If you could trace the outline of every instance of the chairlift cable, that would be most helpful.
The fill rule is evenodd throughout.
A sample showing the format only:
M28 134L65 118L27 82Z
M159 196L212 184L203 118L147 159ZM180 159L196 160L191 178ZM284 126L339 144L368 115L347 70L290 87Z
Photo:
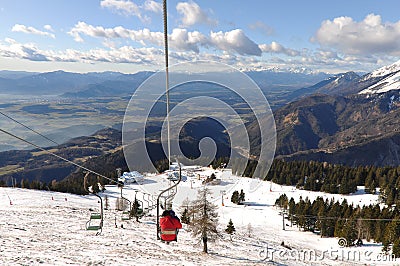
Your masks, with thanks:
M388 218L365 218L359 217L347 218L343 217L327 216L323 216L305 215L298 215L294 214L292 215L288 215L297 218L302 218L309 219L313 218L319 220L348 220L353 219L357 221L357 220L368 221L400 221L400 219L392 218L394 219Z
M171 162L170 141L170 127L169 114L170 110L169 103L169 61L168 54L169 56L168 49L168 35L167 14L167 1L163 0L163 13L164 35L165 62L166 80L166 108L167 130L167 135L168 157L168 169L170 169Z
M4 113L0 111L0 114L11 120L16 123L37 134L49 141L57 145L61 145L60 144L53 140L49 138L37 131L17 120Z
M16 135L5 130L0 128L0 132L4 132L3 133L15 138L30 145L35 147L53 156L57 157L57 158L74 165L84 170L94 174L110 181L115 183L119 183L118 182L110 178L100 174L94 171L76 163L70 160L58 155L43 148L27 140L17 136Z

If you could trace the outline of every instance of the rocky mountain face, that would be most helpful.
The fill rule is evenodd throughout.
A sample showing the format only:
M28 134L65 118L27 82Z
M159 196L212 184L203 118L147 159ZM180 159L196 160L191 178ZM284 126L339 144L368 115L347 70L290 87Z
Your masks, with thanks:
M368 97L361 95L342 96L322 95L314 95L289 104L275 113L275 117L277 128L277 155L298 159L327 160L334 163L338 162L351 165L364 164L381 165L385 163L395 164L400 162L395 152L400 134L400 126L398 122L400 118L400 91L396 90L381 94L375 94ZM367 149L375 152L359 152ZM394 146L388 146L390 142Z

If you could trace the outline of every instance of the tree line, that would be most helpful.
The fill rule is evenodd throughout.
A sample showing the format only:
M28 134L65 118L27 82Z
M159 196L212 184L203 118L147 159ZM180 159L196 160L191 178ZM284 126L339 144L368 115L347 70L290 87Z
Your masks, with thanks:
M400 205L400 167L387 167L365 166L352 167L334 164L311 161L287 161L280 159L275 159L272 164L268 173L264 180L271 181L278 184L295 186L302 189L314 191L320 191L330 193L349 194L357 191L357 186L365 186L365 193L377 194L378 188L381 201L389 206ZM44 189L47 187L60 192L65 192L79 194L85 194L82 183L83 173L79 170L77 170L61 181L51 181L47 183L43 182L23 180L19 181L25 188ZM104 155L85 161L84 166L112 179L117 180L115 168L120 167L124 171L128 171L128 167L124 159L122 151L109 155ZM251 177L257 165L257 161L249 160L243 176ZM226 157L220 157L211 162L214 169L224 167L230 159ZM161 172L168 168L168 161L164 159L154 162L157 170ZM232 171L234 175L239 164L244 163L238 159L231 163ZM104 184L109 184L109 180L103 180ZM4 185L3 181L0 185Z
M293 161L287 162L283 160L277 159L272 164L270 170L264 179L282 185L291 185L301 189L331 193L348 194L353 193L357 191L357 186L365 186L365 193L376 194L379 188L379 194L381 201L389 206L400 205L400 167L390 167L362 166L354 167L311 161Z
M297 226L300 230L309 231L320 234L323 237L334 237L345 238L348 246L354 245L358 243L362 243L362 239L369 241L382 242L383 246L383 251L387 252L391 250L393 255L400 258L400 207L382 207L378 204L372 204L362 207L349 204L345 198L342 202L333 199L329 200L318 197L312 202L307 196L304 200L301 196L297 203L293 198L289 200L285 193L276 200L275 205L280 207L286 218L290 222L291 226Z

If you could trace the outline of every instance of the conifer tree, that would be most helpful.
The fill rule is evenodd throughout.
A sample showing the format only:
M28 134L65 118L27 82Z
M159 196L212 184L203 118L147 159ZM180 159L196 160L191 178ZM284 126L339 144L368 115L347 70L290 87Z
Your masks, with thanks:
M203 252L208 254L208 241L214 242L219 235L217 228L218 222L217 206L208 200L211 192L208 188L202 188L199 192L196 200L192 202L191 206L194 206L190 211L189 215L194 217L189 225L191 230L194 237L200 237L203 244Z
M139 201L135 198L135 200L134 200L130 214L130 217L134 217L136 218L136 222L139 222L139 218L140 218L143 211L140 207L140 205Z
M239 204L239 193L238 191L234 191L231 197L231 202L237 204Z
M399 258L400 256L400 238L398 238L394 241L392 249L392 254L397 258Z
M356 226L356 222L353 218L348 220L343 224L343 227L339 236L345 238L348 246L352 246L355 241L358 237L357 236Z
M225 228L225 232L229 234L230 236L230 240L232 240L232 235L236 230L231 219L230 219L226 229Z
M181 216L181 222L185 224L190 224L190 219L189 215L188 210L187 208L184 208L184 210Z
M245 200L245 192L244 194L243 190L242 188L239 196L238 203L238 204L242 204Z

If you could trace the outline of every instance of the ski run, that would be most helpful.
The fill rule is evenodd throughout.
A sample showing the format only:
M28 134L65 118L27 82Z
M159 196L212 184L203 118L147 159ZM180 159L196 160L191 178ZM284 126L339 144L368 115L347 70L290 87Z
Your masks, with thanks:
M366 242L360 247L340 247L337 238L322 238L317 234L301 231L295 226L291 227L288 221L283 221L280 211L274 204L276 199L284 193L290 198L298 199L308 197L312 200L319 196L330 199L347 200L349 204L366 205L377 202L378 196L364 193L361 186L356 194L346 196L300 190L290 186L286 186L234 176L229 170L214 170L210 168L194 167L185 167L183 171L183 179L179 186L173 202L173 209L180 215L182 211L181 207L185 200L192 200L196 198L197 191L202 185L202 180L213 173L217 176L218 184L208 186L212 192L211 198L218 207L220 239L209 243L209 254L203 254L200 239L194 239L186 225L180 230L177 242L172 242L168 245L156 239L156 211L152 210L149 214L141 218L139 223L132 220L121 220L122 212L115 209L116 201L120 194L120 189L113 185L107 185L105 191L99 194L103 199L108 198L108 209L104 211L104 223L102 233L96 237L96 232L85 230L85 225L93 211L99 211L99 199L92 195L81 196L63 193L12 188L0 188L0 265L186 265L400 265L400 260L396 261L382 253L380 243ZM170 182L167 173L156 175L147 174L143 176L135 174L139 183L128 181L123 189L123 196L131 200L135 197L145 202L146 198L142 192L157 195L160 190L167 188ZM245 191L245 204L240 205L233 204L230 199L233 191ZM224 231L231 218L237 232L231 238Z

